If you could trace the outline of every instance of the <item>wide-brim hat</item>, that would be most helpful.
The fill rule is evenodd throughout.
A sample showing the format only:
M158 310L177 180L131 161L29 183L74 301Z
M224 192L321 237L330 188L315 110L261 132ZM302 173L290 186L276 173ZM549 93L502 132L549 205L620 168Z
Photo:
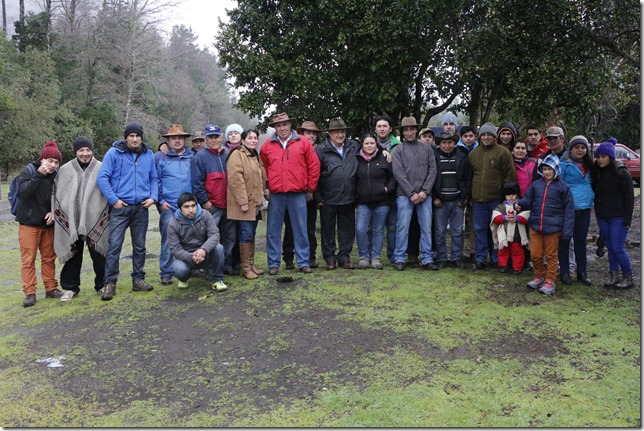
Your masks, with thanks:
M304 121L301 126L297 127L296 130L298 133L302 133L305 130L316 132L322 132L317 127L314 121Z
M417 123L416 119L413 117L404 117L401 122L401 125L397 127L397 128L401 129L405 127L414 127L418 128L422 126L422 125Z
M167 133L162 135L162 137L179 136L186 137L188 137L193 136L189 133L184 131L182 126L178 124L172 124L169 129Z
M451 140L455 142L453 143L457 143L460 139L458 134L456 133L452 133L448 131L445 131L441 133L440 137L436 138L438 145L441 141L446 140Z
M340 130L345 130L349 129L349 128L340 117L336 117L338 118L334 118L329 121L329 125L327 129L327 131Z
M290 118L288 114L284 112L280 113L279 113L272 116L271 122L268 123L269 126L273 126L275 124L288 121L292 122L296 120L296 118Z

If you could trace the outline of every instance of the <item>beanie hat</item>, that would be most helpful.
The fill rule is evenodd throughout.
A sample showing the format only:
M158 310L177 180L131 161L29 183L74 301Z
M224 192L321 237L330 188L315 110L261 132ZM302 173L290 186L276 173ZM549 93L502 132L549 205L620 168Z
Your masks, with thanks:
M497 134L499 134L503 130L508 130L512 133L513 139L514 141L516 138L517 132L515 126L510 122L504 122L498 127Z
M48 159L53 158L51 159L56 159L60 162L62 162L62 155L55 142L53 141L49 141L44 144L44 147L39 156L39 160Z
M82 148L89 148L92 152L93 150L93 145L91 141L88 137L84 136L79 136L74 140L73 145L73 149L74 153L75 153Z
M229 132L230 133L234 131L241 133L239 134L243 133L243 129L241 125L234 123L229 125L228 125L225 131L225 138L228 139Z
M521 196L520 187L518 183L514 182L508 182L503 184L503 192L504 196L506 195L515 194L520 198Z
M138 134L142 139L144 135L143 130L143 126L135 122L130 122L132 123L128 123L125 127L124 134L124 138L126 138L129 134L134 133Z
M599 146L595 151L595 158L601 155L605 155L609 157L614 160L615 158L615 143L617 142L615 138L610 138L608 141L602 142Z
M479 129L479 136L483 135L484 133L488 133L492 134L496 139L497 137L497 128L490 122L485 122Z
M185 202L193 201L197 202L196 198L193 194L188 192L184 192L179 196L177 200L177 204L178 208L181 208L183 204L187 203Z
M443 125L447 123L452 123L456 125L458 128L458 121L455 115L451 112L447 112L443 117L442 119L442 123Z
M581 144L585 145L588 150L590 147L587 138L581 135L576 135L571 138L568 145L568 149L570 150L575 146Z

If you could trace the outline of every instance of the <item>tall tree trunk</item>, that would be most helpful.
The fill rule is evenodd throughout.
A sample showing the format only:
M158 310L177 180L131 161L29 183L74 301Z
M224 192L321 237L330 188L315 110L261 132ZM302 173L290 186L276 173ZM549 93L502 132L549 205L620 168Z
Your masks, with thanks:
M24 21L24 17L25 9L24 0L19 0L19 21L23 22Z
M2 0L2 26L3 32L6 36L7 29L7 25L6 8L6 0Z

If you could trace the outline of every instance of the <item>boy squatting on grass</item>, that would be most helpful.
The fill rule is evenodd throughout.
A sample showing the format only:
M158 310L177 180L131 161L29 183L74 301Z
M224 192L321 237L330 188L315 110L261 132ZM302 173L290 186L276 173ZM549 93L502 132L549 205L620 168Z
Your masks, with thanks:
M572 194L568 185L560 179L559 157L551 153L544 160L538 168L538 172L541 177L533 182L529 187L525 196L514 205L515 212L532 208L531 216L529 220L531 258L534 269L534 279L527 284L529 288L538 289L541 294L552 295L555 291L555 283L557 275L558 261L558 244L560 239L567 241L572 237L574 225L574 203ZM543 259L545 255L547 268L544 266Z
M510 256L512 261L513 274L517 276L521 274L524 264L525 258L523 247L529 245L529 239L526 227L530 215L530 211L523 211L515 214L514 205L521 196L519 184L515 182L504 183L503 190L505 201L498 205L493 212L490 226L494 243L498 250L499 273L507 273Z

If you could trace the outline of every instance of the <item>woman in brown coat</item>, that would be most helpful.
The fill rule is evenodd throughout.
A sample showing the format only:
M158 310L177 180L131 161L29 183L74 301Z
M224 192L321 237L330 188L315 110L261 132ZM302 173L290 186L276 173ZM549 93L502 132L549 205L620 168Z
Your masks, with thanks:
M242 145L235 148L229 153L227 161L228 182L227 189L227 215L229 219L238 221L238 225L242 274L248 279L255 279L264 272L254 265L255 241L257 222L260 218L265 219L265 211L268 203L264 197L269 191L265 189L266 179L266 174L257 150L259 136L256 129L247 129L242 134Z

